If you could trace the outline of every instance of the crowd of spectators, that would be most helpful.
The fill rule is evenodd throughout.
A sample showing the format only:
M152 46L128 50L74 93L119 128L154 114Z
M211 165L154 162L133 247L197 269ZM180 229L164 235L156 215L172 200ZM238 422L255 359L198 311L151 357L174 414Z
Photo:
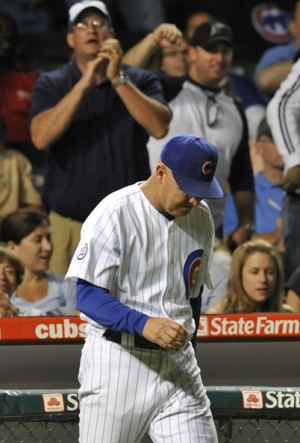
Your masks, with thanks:
M297 59L300 46L300 1L235 1L226 11L221 1L201 2L201 8L190 0L116 1L104 0L102 10L93 10L95 15L80 10L76 0L0 0L0 242L0 316L76 314L74 288L63 280L79 240L82 223L100 200L121 187L146 179L155 168L162 148L167 140L178 133L203 135L218 148L220 157L216 175L227 198L209 202L216 228L216 242L211 270L214 289L204 288L202 312L300 311L299 269L300 263L297 221L300 205L299 101L297 96L300 73L300 63ZM237 286L232 280L240 278L250 250L250 257L271 257L272 264L258 261L251 265L265 278L263 285L271 287L269 269L273 266L281 289L268 298L276 298L276 303L259 303L254 306L247 291L239 289L242 302L238 303ZM18 218L25 235L16 239L6 226L17 228ZM97 46L103 58L92 66L90 62ZM130 95L117 87L123 82L131 85ZM25 214L36 220L26 231ZM24 247L32 237L32 249ZM236 258L240 260L240 273L237 272ZM86 34L89 40L84 50ZM280 263L283 258L284 273Z

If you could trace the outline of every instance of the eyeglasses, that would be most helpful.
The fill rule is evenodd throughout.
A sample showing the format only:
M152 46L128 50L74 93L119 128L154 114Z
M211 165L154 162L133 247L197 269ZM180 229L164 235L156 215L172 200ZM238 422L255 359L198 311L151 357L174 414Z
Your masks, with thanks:
M205 95L207 96L207 100L205 109L206 113L206 118L208 126L211 127L216 123L218 119L219 109L219 105L217 101L216 100L215 95L211 95L207 94L204 90Z
M87 23L85 22L78 22L74 24L79 30L85 30L90 26L88 25L92 25L96 30L107 27L108 26L107 23L99 21L100 20L94 20L92 21Z

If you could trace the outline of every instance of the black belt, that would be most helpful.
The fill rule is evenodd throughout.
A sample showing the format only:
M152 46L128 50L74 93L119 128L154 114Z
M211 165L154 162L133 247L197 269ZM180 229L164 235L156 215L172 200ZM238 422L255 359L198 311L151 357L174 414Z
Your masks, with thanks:
M143 337L142 336L134 335L134 346L137 347L146 349L157 350L164 350L163 348L156 344L149 341ZM122 343L122 333L118 331L110 330L112 329L107 329L104 333L103 335L107 340L120 344Z

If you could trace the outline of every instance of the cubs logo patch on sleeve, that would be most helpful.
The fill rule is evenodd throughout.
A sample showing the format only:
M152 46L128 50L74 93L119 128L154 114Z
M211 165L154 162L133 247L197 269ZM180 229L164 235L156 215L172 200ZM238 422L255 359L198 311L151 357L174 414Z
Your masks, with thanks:
M202 249L198 249L189 254L185 262L183 272L187 298L189 298L190 293L193 288L202 259L203 251Z

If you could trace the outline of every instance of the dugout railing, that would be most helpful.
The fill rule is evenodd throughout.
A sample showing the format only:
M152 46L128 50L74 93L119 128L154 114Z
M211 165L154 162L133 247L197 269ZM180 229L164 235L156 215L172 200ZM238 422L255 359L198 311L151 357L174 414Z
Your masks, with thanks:
M211 399L212 409L221 443L233 441L238 443L283 442L291 443L300 442L300 369L300 314L271 314L273 313L203 316L200 320L196 356L201 370L203 382ZM73 442L78 440L78 418L79 406L77 397L79 361L85 335L85 323L77 317L41 317L21 318L0 318L0 443L63 442ZM144 439L142 443L149 443L149 439Z
M220 443L235 442L239 443L246 442L256 443L261 442L282 442L295 443L300 441L300 388L294 387L288 387L218 386L208 386L207 392L211 402L211 406L218 433ZM1 390L0 395L0 443L27 442L25 443L42 442L61 442L70 443L78 440L78 423L79 405L77 392L73 390Z

